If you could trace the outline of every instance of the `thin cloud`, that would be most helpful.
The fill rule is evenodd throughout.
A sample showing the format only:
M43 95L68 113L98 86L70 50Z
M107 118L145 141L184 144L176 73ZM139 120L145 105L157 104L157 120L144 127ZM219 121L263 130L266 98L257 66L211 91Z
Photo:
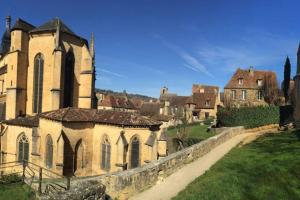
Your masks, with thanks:
M197 58L193 56L176 45L168 42L160 35L158 34L153 34L153 37L159 40L167 47L176 53L181 59L185 61L184 66L194 71L201 73L203 73L208 76L213 78L214 77L207 69L204 65L200 63L200 62Z
M99 71L100 71L107 74L115 76L121 78L126 78L128 77L124 75L119 73L114 72L104 69L99 69ZM101 76L100 74L99 76Z

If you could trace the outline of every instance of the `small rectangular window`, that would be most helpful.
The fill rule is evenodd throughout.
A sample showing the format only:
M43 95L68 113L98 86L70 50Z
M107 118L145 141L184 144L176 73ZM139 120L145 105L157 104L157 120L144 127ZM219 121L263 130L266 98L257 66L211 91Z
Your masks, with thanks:
M242 90L242 100L246 100L246 90Z
M232 90L231 93L231 95L232 99L236 99L236 90Z

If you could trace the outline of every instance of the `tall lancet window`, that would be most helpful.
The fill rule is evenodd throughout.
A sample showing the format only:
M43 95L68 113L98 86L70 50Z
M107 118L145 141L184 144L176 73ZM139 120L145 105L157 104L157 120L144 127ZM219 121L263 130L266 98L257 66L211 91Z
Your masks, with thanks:
M103 138L102 143L101 150L102 148L101 157L101 168L105 170L109 170L110 168L110 163L111 151L111 147L108 137L105 135Z
M18 155L17 153L18 161L21 162L24 160L28 161L29 159L29 143L28 139L23 132L18 138L17 141Z
M66 57L64 69L64 79L63 98L63 107L71 107L75 106L73 104L74 84L74 68L75 60L74 55L72 51L69 51L66 55Z
M138 137L136 136L135 135L131 141L130 156L130 168L135 168L140 166L140 142Z
M42 103L43 85L44 59L43 55L39 53L40 54L37 54L34 60L34 68L33 93L33 113L41 113L42 111Z

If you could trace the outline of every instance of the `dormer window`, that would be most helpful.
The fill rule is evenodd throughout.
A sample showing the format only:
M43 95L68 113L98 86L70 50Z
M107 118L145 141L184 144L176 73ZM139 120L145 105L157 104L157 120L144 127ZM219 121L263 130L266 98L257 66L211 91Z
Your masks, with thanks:
M210 106L210 100L206 100L205 105L206 106Z
M260 86L262 86L263 82L262 79L258 79L257 81L257 85Z
M239 85L243 85L243 78L239 78L238 81Z

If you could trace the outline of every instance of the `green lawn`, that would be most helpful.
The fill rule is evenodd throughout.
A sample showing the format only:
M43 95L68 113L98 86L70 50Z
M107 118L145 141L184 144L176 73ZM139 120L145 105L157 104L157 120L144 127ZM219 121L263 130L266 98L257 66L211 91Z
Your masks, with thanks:
M300 199L300 131L296 132L288 132L265 136L243 147L234 149L202 176L193 181L187 188L179 193L173 200L190 200L207 199L212 200L261 199Z
M216 135L215 134L211 132L207 132L208 125L201 125L199 123L195 124L187 125L186 130L188 134L188 138L196 138L200 140L203 140L208 138L214 135ZM177 129L175 128L169 128L167 133L169 137L175 137L177 132Z
M30 187L25 184L19 183L12 183L14 184L4 185L0 185L0 200L31 200L35 199L34 196L31 191Z

